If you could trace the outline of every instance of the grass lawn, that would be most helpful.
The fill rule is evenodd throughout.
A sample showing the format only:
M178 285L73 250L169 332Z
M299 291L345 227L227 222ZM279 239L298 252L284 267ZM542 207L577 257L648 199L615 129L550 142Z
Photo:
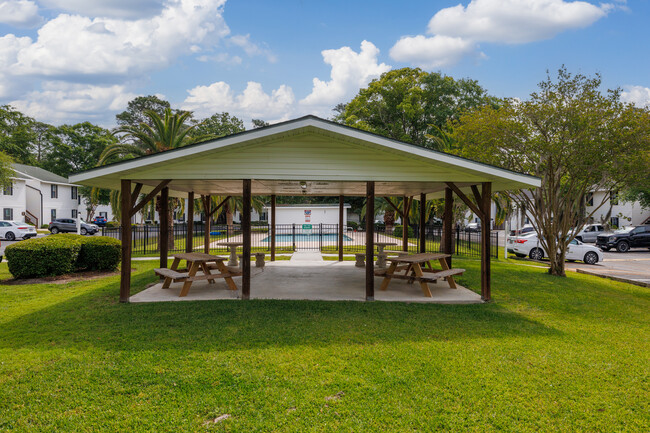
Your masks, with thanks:
M0 431L88 432L101 431L231 431L235 432L426 431L590 431L650 431L650 292L644 288L573 273L564 279L548 276L543 269L500 261L493 264L493 303L482 305L429 305L390 303L257 301L222 301L145 304L117 304L118 276L64 284L0 285ZM153 280L154 261L134 262L133 287L142 287ZM455 260L454 264L468 270L459 282L478 290L479 276L477 260ZM0 280L9 277L5 263L0 264ZM217 424L207 422L225 413L231 416Z

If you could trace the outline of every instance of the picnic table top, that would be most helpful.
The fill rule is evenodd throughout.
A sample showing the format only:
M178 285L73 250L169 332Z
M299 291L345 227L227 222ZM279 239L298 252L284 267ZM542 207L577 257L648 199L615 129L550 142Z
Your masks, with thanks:
M232 247L241 246L243 245L243 242L218 242L217 245L222 246Z
M438 253L417 253L419 254L414 254L396 257L394 258L388 258L388 260L392 262L403 263L420 263L427 262L433 260L438 260L444 258L450 257L450 254Z
M191 253L180 253L172 255L174 258L178 258L182 260L193 261L205 261L203 262L216 261L214 262L227 260L227 258L212 255L204 253L198 253L195 252Z

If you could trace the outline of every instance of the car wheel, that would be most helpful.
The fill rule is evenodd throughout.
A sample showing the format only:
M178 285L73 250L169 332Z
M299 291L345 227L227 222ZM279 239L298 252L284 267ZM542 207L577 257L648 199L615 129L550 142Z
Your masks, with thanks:
M52 234L57 234L59 233L59 229L56 227L52 227L50 230Z
M16 237L15 236L13 232L7 232L5 235L5 239L8 241L14 241Z
M592 265L597 263L598 261L598 256L595 252L591 251L585 254L584 259L583 261L587 264L588 264Z
M85 236L88 233L86 228L81 228L80 233L80 234Z
M542 250L538 248L534 248L530 251L529 256L530 258L534 260L542 260L544 256Z
M629 251L630 247L628 242L626 241L620 241L616 246L616 250L619 252L624 253Z

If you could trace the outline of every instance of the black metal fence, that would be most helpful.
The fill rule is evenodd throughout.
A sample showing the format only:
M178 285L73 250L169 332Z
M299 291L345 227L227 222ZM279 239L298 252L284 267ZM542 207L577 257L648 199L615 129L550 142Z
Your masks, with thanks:
M326 253L338 253L338 224L277 224L276 229L276 252L280 253L301 250L314 250ZM159 253L159 243L160 225L133 225L132 230L132 246L134 255L155 255ZM225 254L229 248L221 244L225 242L242 242L242 233L240 224L232 225L211 225L209 238L210 252ZM480 257L480 232L465 231L458 228L453 233L452 245L454 254L472 257ZM375 228L375 243L386 243L386 251L401 251L403 247L401 228L387 230L383 225ZM271 252L271 228L268 224L261 225L252 225L251 242L252 252ZM344 231L343 253L365 252L365 232L346 227ZM170 233L169 253L182 252L186 251L187 224L174 224ZM425 229L425 251L430 252L442 252L442 230L441 226L427 225ZM204 233L204 224L194 222L193 235L193 245L195 250L203 251L205 242ZM408 251L414 253L420 251L419 225L412 225L409 229ZM121 227L103 227L100 235L121 239ZM498 258L499 238L497 232L492 232L490 256Z

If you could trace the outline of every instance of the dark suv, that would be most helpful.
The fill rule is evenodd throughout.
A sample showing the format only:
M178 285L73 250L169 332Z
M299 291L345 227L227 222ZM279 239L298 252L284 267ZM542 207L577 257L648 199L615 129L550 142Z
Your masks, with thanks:
M74 219L56 219L49 223L48 229L52 234L56 234L62 232L77 232L77 221ZM88 234L93 235L99 231L99 227L96 225L87 223L82 220L81 223L80 232L83 236Z
M650 225L643 225L639 226L631 226L620 229L611 234L601 235L597 236L596 246L605 251L609 251L611 248L615 248L619 252L627 252L630 248L639 247L646 247L650 248Z

